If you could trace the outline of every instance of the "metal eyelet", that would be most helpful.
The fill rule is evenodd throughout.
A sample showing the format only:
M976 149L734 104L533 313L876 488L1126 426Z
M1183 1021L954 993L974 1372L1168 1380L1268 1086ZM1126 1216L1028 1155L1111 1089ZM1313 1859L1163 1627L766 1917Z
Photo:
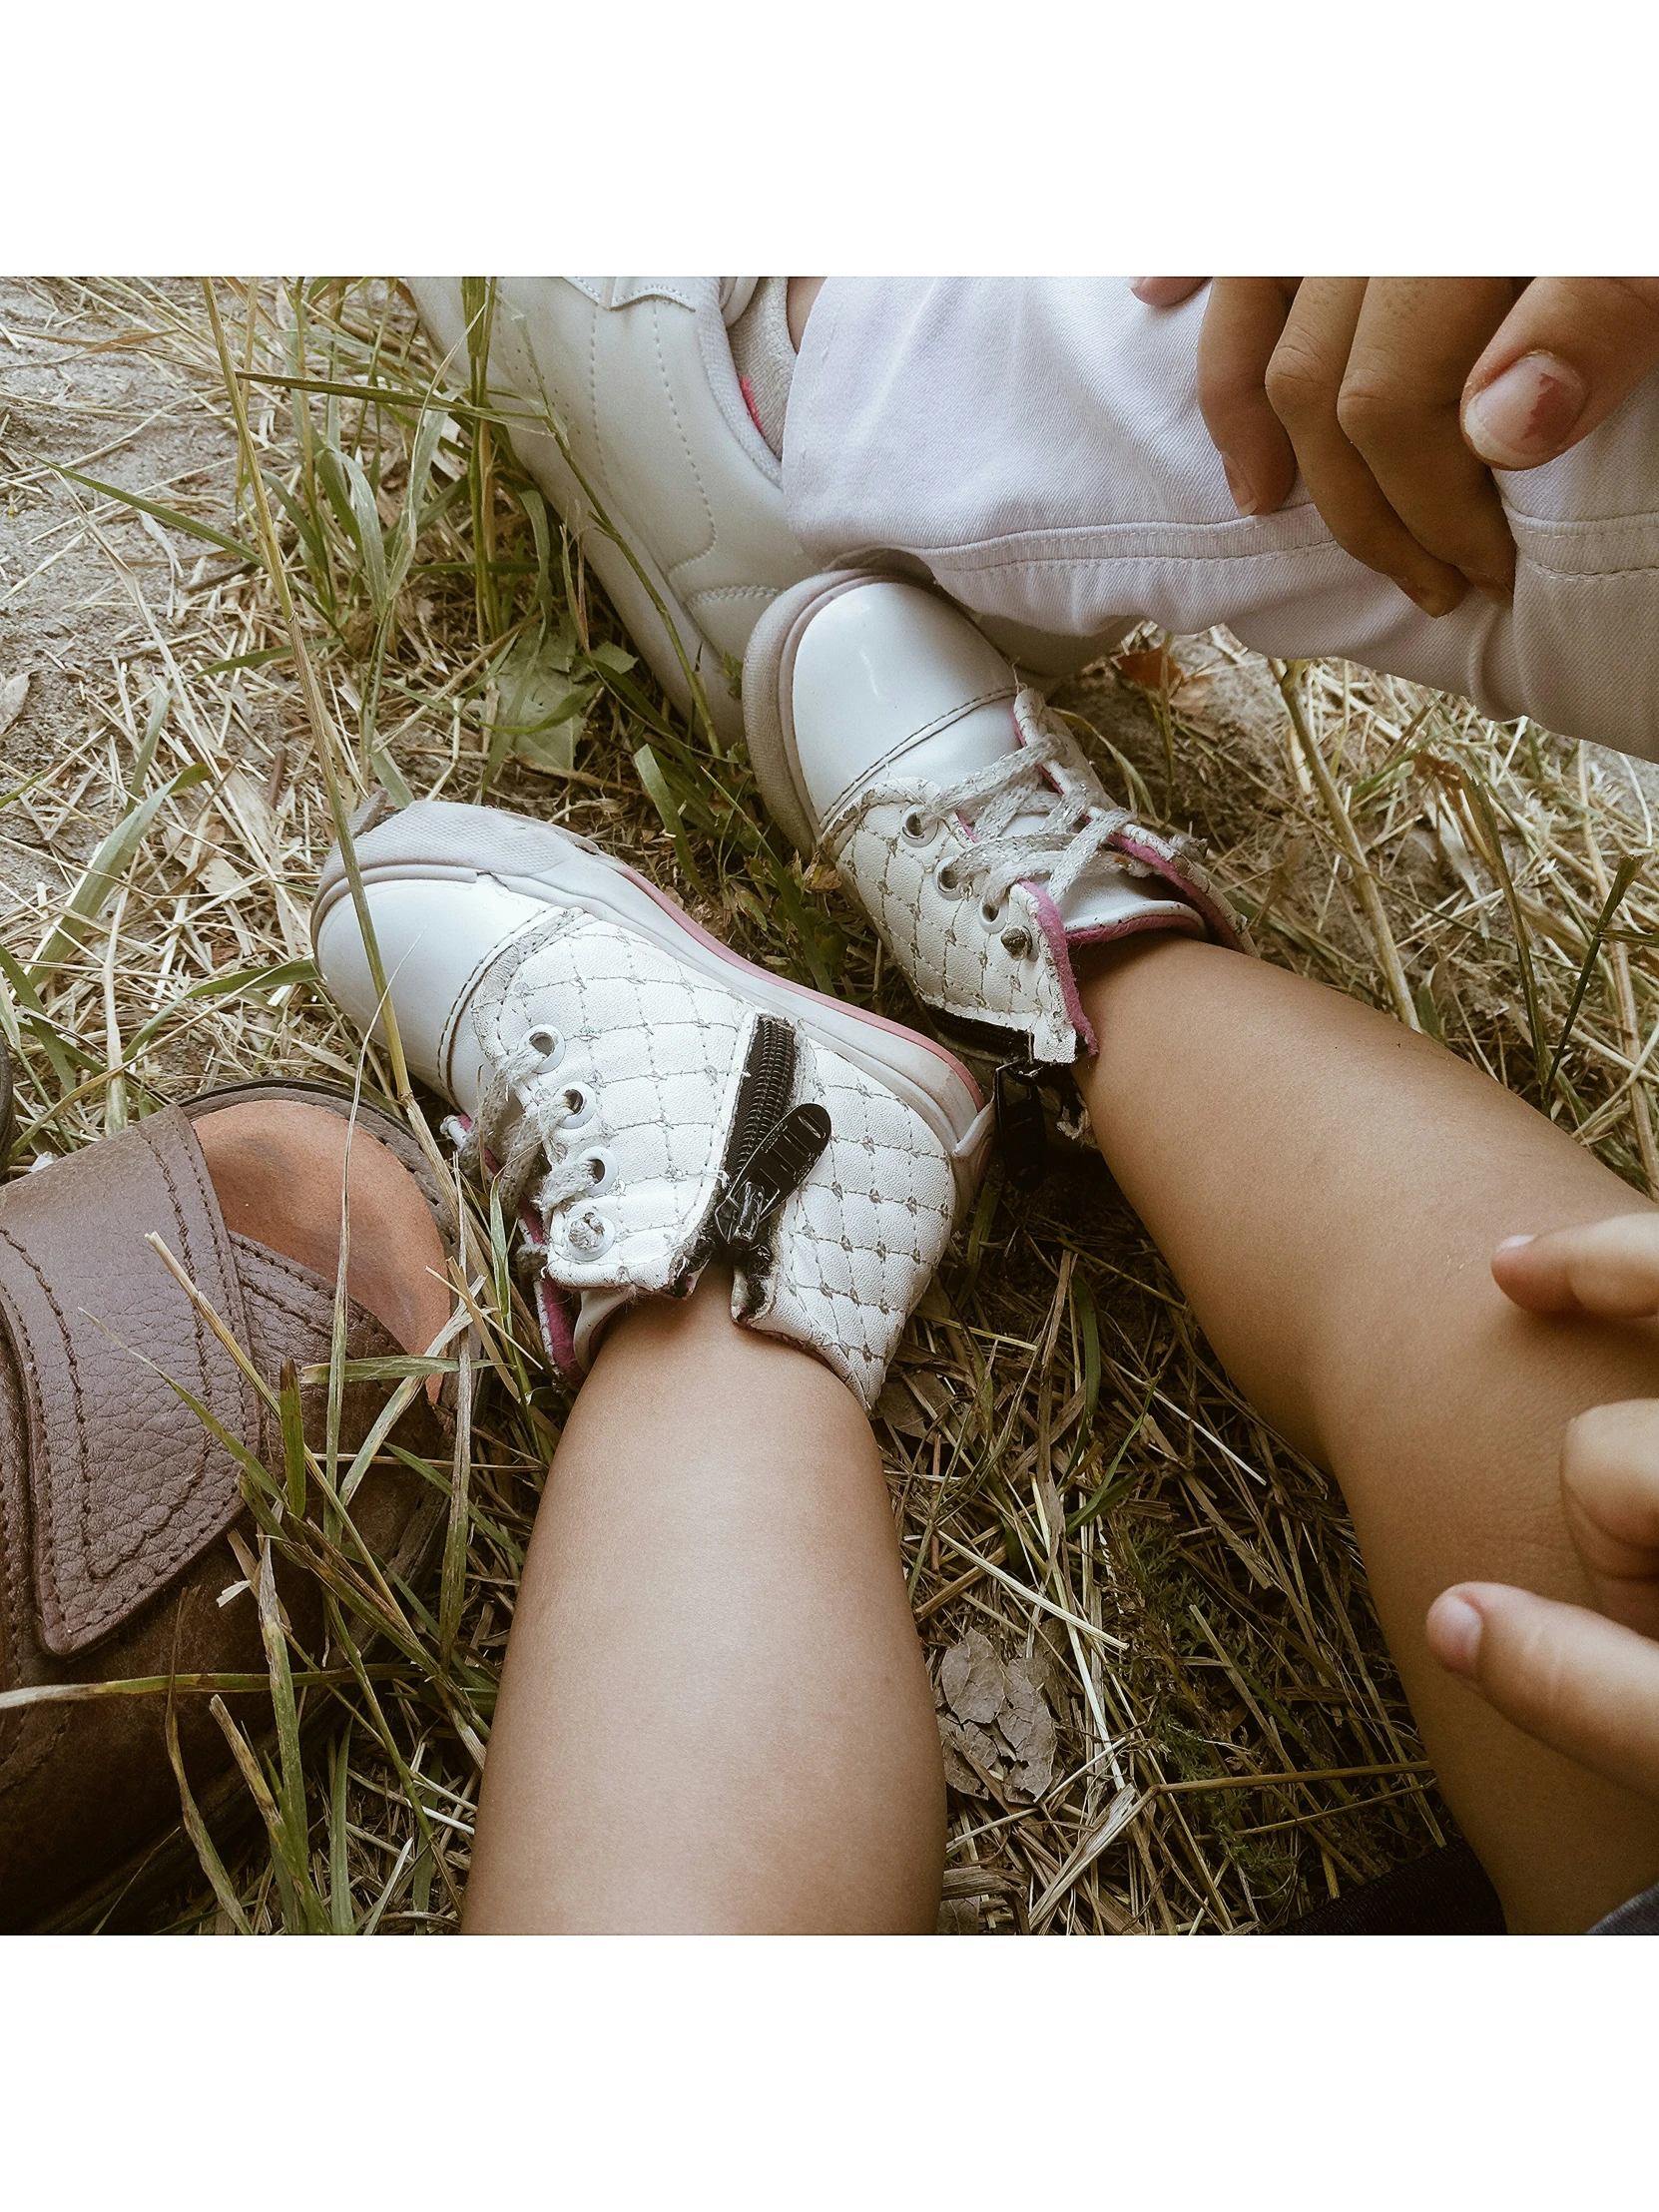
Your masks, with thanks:
M936 830L927 828L924 824L919 809L911 809L901 819L899 827L901 836L912 845L925 846L933 841Z
M589 1167L592 1174L592 1193L596 1195L609 1187L616 1179L616 1166L613 1156L603 1148L595 1148L579 1156L580 1163Z
M1001 932L1000 943L1012 958L1022 959L1030 953L1032 940L1029 932L1025 927L1014 925Z
M593 1117L595 1106L594 1096L584 1084L574 1083L566 1088L563 1095L567 1110L562 1126L566 1130L575 1130L586 1126Z
M543 1071L560 1063L565 1056L566 1040L558 1029L549 1025L536 1025L526 1033L526 1043L541 1055Z
M941 894L950 899L958 899L965 895L966 887L957 878L953 862L947 861L934 870L934 881Z
M617 1230L614 1222L595 1208L588 1206L570 1218L566 1226L565 1239L568 1249L579 1262L587 1263L601 1259L616 1241Z
M1003 913L1006 901L1002 900L993 904L989 899L982 899L980 906L980 918L987 929L995 928Z

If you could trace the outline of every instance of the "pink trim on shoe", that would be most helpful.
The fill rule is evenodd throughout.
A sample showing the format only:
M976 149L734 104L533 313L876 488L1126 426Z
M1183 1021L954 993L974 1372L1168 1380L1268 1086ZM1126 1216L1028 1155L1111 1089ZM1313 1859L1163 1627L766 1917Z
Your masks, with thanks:
M535 1280L535 1303L545 1350L551 1363L560 1374L574 1379L582 1373L576 1353L570 1309L561 1290L542 1272ZM533 1211L525 1207L519 1215L519 1226L529 1248L544 1260L548 1247L540 1232L540 1223ZM471 1134L472 1119L457 1110L444 1123L445 1130L458 1127L463 1136ZM486 1177L494 1178L501 1164L487 1151L481 1161Z
M750 417L765 441L767 434L755 396L751 380L747 374L740 374L738 380Z
M1121 850L1146 866L1177 893L1182 900L1194 908L1221 943L1231 949L1242 951L1247 949L1236 921L1227 908L1182 874L1174 862L1154 844L1135 835L1132 828L1125 828L1112 842Z
M1178 917L1165 913L1152 913L1091 927L1084 927L1068 932L1067 942L1071 947L1108 943L1136 934L1165 931L1203 938L1207 935L1204 917L1189 906L1186 916Z
M544 1273L537 1280L537 1309L545 1347L552 1363L563 1376L576 1378L581 1372L576 1353L569 1306L562 1293Z
M1081 1002L1070 953L1065 926L1058 909L1045 887L1034 881L1024 881L1021 886L1033 898L1039 922L1054 958L1061 985L1064 1006L1075 1033L1090 1057L1098 1053L1098 1040Z
M522 1209L518 1220L525 1244L545 1264L535 1279L535 1303L545 1349L553 1366L563 1376L575 1380L585 1372L576 1350L574 1325L570 1304L560 1286L554 1284L544 1269L549 1246L541 1232L541 1223L530 1208Z

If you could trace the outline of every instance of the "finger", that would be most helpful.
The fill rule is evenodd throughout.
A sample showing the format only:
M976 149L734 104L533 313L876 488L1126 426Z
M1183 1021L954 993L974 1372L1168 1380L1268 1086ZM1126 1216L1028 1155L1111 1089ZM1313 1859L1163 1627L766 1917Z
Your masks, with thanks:
M1372 278L1366 292L1337 405L1340 426L1365 459L1384 498L1420 546L1498 600L1512 597L1515 552L1506 516L1488 470L1463 440L1458 412L1469 365L1501 322L1515 295L1511 279L1479 277Z
M1270 512L1281 504L1296 483L1297 461L1290 437L1267 399L1266 372L1283 331L1296 287L1294 279L1225 277L1213 279L1199 343L1197 388L1205 424L1221 457L1233 496L1242 516Z
M1210 280L1205 277L1140 276L1132 280L1131 289L1136 298L1153 307L1168 307L1181 303Z
M1609 1617L1650 1637L1659 1638L1659 1401L1637 1400L1591 1407L1568 1425L1562 1449L1562 1496L1568 1527L1591 1582L1596 1604Z
M1366 278L1304 278L1292 304L1284 332L1267 371L1266 388L1274 412L1289 432L1308 491L1337 541L1365 565L1388 577L1430 616L1447 613L1463 598L1467 584L1459 571L1423 550L1391 508L1366 462L1347 437L1338 420L1337 404L1366 289Z
M1462 431L1473 453L1493 467L1524 470L1556 456L1586 435L1659 364L1659 277L1540 277L1528 284L1468 375L1462 407Z
M1582 1312L1609 1319L1631 1319L1659 1314L1659 1212L1648 1211L1564 1228L1533 1237L1511 1239L1497 1249L1491 1264L1495 1281L1513 1303L1535 1313Z
M1622 1786L1659 1800L1659 1645L1595 1613L1498 1584L1467 1583L1441 1593L1429 1610L1425 1626L1429 1647L1442 1666L1465 1679L1492 1707L1519 1728L1563 1755Z

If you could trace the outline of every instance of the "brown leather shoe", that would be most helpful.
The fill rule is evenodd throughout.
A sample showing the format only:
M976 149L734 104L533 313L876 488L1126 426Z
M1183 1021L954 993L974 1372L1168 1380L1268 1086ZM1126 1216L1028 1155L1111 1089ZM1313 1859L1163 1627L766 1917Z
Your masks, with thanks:
M281 1099L349 1116L351 1100L318 1084L237 1085L168 1109L0 1190L0 1929L86 1926L188 1875L195 1861L180 1832L180 1797L165 1743L166 1697L124 1695L77 1703L10 1704L2 1694L45 1683L104 1682L175 1673L266 1671L255 1599L218 1599L244 1576L229 1534L257 1541L237 1462L163 1378L183 1383L228 1431L280 1477L282 1442L257 1394L150 1245L156 1231L273 1387L286 1359L301 1367L328 1362L335 1285L306 1265L229 1228L193 1124L224 1107ZM435 1533L443 1503L416 1473L376 1467L352 1499L352 1519L378 1557L410 1572ZM184 1761L205 1815L249 1798L204 1696L180 1695L175 1702ZM414 1140L386 1115L362 1106L357 1120L413 1177L448 1254L443 1199ZM295 1643L314 1656L323 1643L323 1595L313 1577L293 1571L278 1581ZM409 1450L448 1457L454 1378L436 1409L417 1393L397 1433ZM343 1394L341 1449L355 1449L385 1402L386 1384L353 1382ZM346 1352L353 1361L403 1350L371 1314L351 1304ZM256 1741L273 1726L269 1695L241 1694L226 1701ZM306 1441L322 1449L327 1390L303 1389Z

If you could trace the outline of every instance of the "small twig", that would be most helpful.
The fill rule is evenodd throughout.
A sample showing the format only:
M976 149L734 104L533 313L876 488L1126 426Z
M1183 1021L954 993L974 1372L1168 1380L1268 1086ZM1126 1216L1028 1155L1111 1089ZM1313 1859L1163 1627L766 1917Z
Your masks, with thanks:
M1639 1059L1641 1040L1627 944L1615 938L1611 943L1611 962L1616 996L1626 1049L1634 1064ZM1655 1140L1649 1101L1634 1077L1631 1084L1630 1111L1649 1196L1659 1200L1659 1146ZM1605 898L1611 889L1595 830L1588 785L1586 754L1580 747L1577 762L1579 790L1584 812L1585 841L1596 888Z
M1299 687L1305 663L1272 664L1301 752L1353 871L1356 888L1370 923L1379 959L1399 1020L1414 1032L1421 1028L1378 884L1366 858L1352 821L1307 722Z
M1387 1762L1300 1772L1294 1771L1157 1783L1148 1786L1147 1795L1203 1794L1212 1792L1407 1774L1433 1775L1434 1769L1429 1762Z

